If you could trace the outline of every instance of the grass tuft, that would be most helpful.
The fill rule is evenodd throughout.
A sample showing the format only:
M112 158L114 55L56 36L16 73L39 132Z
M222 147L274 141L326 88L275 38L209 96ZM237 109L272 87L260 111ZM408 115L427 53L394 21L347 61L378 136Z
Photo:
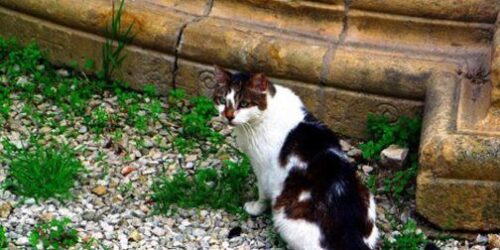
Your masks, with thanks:
M369 113L367 123L367 130L371 138L368 142L359 145L363 153L363 158L371 160L379 160L381 151L392 144L413 148L418 147L421 125L421 118L411 118L404 116L400 117L395 123L391 123L387 117L370 114Z
M61 200L71 197L71 190L75 183L76 178L84 169L83 165L75 156L75 152L66 145L59 147L44 147L36 143L32 148L18 149L14 146L4 142L5 152L2 158L6 159L8 165L9 165L7 177L4 183L4 188L10 190L14 193L26 197L31 197L37 200L44 200L52 197Z
M250 164L247 157L243 157L239 163L225 160L225 164L219 171L214 169L198 169L193 176L189 176L184 172L180 172L176 174L171 178L164 177L156 181L152 187L153 192L152 199L155 203L155 209L161 213L170 213L173 205L186 208L207 207L215 209L223 209L231 213L245 215L242 208L244 203L248 197L248 191L247 184L250 183L249 177L250 171Z
M106 30L106 40L102 48L102 71L98 75L104 80L108 82L112 82L111 78L114 72L119 69L123 61L126 57L126 54L123 53L126 46L131 43L134 38L135 34L132 34L132 30L134 23L130 24L123 32L122 23L121 22L125 4L125 0L121 0L117 11L115 13L115 6L113 0L113 5L112 18L110 26Z
M392 144L395 144L410 148L410 156L409 166L400 170L394 171L383 179L383 190L398 202L402 199L413 195L414 191L414 185L418 167L417 156L417 152L419 141L421 125L421 118L411 118L402 116L395 122L391 124L387 117L370 114L368 117L367 127L371 140L361 144L359 146L363 153L363 157L368 160L379 160L381 151ZM366 182L367 186L370 188L371 192L376 193L377 181L376 175L371 175Z
M409 219L403 226L401 233L395 236L394 239L388 240L390 239L384 239L382 246L382 250L399 250L418 249L422 249L428 242L428 240L422 231L418 229L415 220Z
M9 245L9 241L7 237L5 228L1 225L0 226L0 249L8 249Z
M64 218L60 220L54 219L49 222L37 224L31 232L29 236L29 241L33 249L52 249L56 250L63 249L67 249L75 245L79 242L78 231L72 227L70 218Z

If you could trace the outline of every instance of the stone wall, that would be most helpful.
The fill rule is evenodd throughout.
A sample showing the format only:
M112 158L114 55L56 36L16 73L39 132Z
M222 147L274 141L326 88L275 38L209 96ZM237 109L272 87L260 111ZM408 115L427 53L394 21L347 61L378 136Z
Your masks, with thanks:
M437 1L428 8L420 8L429 1L394 1L383 6L376 1L330 1L198 0L192 1L170 0L146 0L128 2L123 21L125 25L134 22L137 35L132 46L128 50L130 54L125 63L121 75L137 89L146 82L154 83L163 94L171 87L185 88L192 93L210 94L213 78L212 65L217 64L235 70L263 72L271 76L275 83L291 87L302 96L309 109L339 132L350 136L363 137L367 113L386 114L393 118L403 115L421 114L427 82L438 72L453 72L465 66L466 59L490 53L493 22L498 8L495 1L462 1L452 4L447 1ZM99 47L112 11L112 2L105 0L95 0L83 2L76 0L4 0L0 2L2 23L0 34L21 36L21 41L38 40L54 62L64 65L75 59L82 65L85 58L89 57L99 62Z

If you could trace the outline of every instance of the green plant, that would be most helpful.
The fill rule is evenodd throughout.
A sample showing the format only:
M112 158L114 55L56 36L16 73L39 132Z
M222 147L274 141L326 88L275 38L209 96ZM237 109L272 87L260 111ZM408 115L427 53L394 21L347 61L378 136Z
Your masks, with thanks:
M151 84L146 84L143 88L143 90L146 96L151 97L155 96L156 94L157 96L157 91L155 86Z
M0 125L6 120L8 119L10 111L12 104L13 103L11 98L10 97L10 88L1 86L0 89Z
M397 171L391 176L384 179L384 192L392 195L397 201L405 196L413 195L414 191L410 184L414 181L417 175L418 163L415 159L411 161L411 165L408 168Z
M364 159L378 160L381 151L392 144L397 144L401 146L406 146L412 148L416 148L418 144L421 125L421 118L411 118L404 116L400 117L395 123L390 123L388 117L369 114L367 122L367 129L371 139L365 143L360 144L360 149L362 150Z
M9 241L6 235L6 231L5 229L1 224L0 226L0 249L8 249Z
M31 232L29 236L29 241L31 245L34 249L39 249L39 246L42 246L42 249L52 249L56 250L61 249L66 249L75 245L79 242L78 231L72 227L70 218L64 218L60 220L54 219L49 222L37 224Z
M95 63L92 59L88 59L88 57L85 61L84 68L86 70L93 70L95 67Z
M269 240L273 247L273 249L286 249L286 243L275 229L276 228L270 227L267 230L267 234L268 242Z
M418 167L417 156L417 151L421 126L421 120L418 118L411 118L403 116L399 118L396 122L390 123L387 117L369 114L367 124L367 129L372 139L359 145L363 153L363 158L371 160L378 160L382 150L392 144L408 147L410 150L410 163L409 167L399 170L384 178L384 192L391 195L396 201L413 194L413 185L411 185L414 181L416 176ZM372 192L376 191L376 179L369 179L374 177L370 176L368 180L367 184Z
M117 11L115 13L115 6L113 0L113 6L111 23L110 28L108 26L106 29L106 40L102 48L102 70L100 73L100 77L106 81L111 83L111 78L114 72L119 69L123 61L126 57L126 54L123 54L124 50L127 45L131 43L135 35L131 33L134 23L130 24L123 33L122 28L122 16L125 3L125 0L121 0Z
M112 119L111 117L103 107L99 107L99 108L93 110L89 117L88 115L84 118L85 122L90 129L95 133L100 134L103 132L107 129L111 128L112 123Z
M37 67L44 63L41 52L38 47L35 43L31 43L25 47L21 48L17 45L17 41L13 38L7 40L0 38L0 68L3 68L5 70L8 80L17 82L17 77L24 75L28 75L33 74L35 79L41 79L43 75L44 67Z
M377 176L375 175L369 175L367 179L366 180L366 184L372 194L376 194L377 192Z
M118 186L117 191L125 198L131 195L132 194L133 186L132 182L129 181L129 182L121 184L122 185Z
M168 103L172 105L178 104L180 102L185 99L186 95L185 91L181 89L173 89L169 91L168 96Z
M4 144L4 152L1 156L9 165L7 178L4 183L3 186L18 195L26 197L32 197L36 199L45 199L54 197L60 200L71 197L71 190L77 177L84 169L83 165L75 156L75 151L71 149L68 145L57 147L53 146L47 147L35 143L31 148L25 148L19 149L5 141Z
M426 237L418 228L417 230L417 225L415 221L410 219L403 225L403 229L401 230L401 234L395 236L393 240L384 239L382 247L383 250L413 250L422 249L428 242Z
M175 204L180 207L210 207L216 209L224 209L229 212L245 215L242 209L243 203L246 199L248 195L248 190L244 185L249 182L250 165L247 157L243 157L239 163L230 161L226 161L224 166L218 171L214 169L198 169L193 176L189 176L184 172L180 172L176 174L171 178L161 178L154 183L152 187L153 193L152 198L155 203L155 208L158 212L167 213L171 211L171 206Z

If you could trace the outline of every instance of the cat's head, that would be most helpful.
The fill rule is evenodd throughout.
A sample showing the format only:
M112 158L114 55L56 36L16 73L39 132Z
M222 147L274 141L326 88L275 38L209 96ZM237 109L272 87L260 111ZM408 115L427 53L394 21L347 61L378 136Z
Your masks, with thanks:
M274 86L270 83L265 75L261 74L251 74L241 73L233 74L215 65L215 75L216 87L213 95L213 99L221 116L230 124L235 126L246 123L250 123L261 118L268 106L268 95L274 95Z

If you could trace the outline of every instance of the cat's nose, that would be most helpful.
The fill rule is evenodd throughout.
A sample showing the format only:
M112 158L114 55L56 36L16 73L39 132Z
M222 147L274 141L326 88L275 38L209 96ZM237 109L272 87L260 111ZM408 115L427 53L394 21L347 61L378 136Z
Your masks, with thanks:
M235 118L234 113L234 109L230 108L226 108L224 111L224 115L228 120L230 122Z

